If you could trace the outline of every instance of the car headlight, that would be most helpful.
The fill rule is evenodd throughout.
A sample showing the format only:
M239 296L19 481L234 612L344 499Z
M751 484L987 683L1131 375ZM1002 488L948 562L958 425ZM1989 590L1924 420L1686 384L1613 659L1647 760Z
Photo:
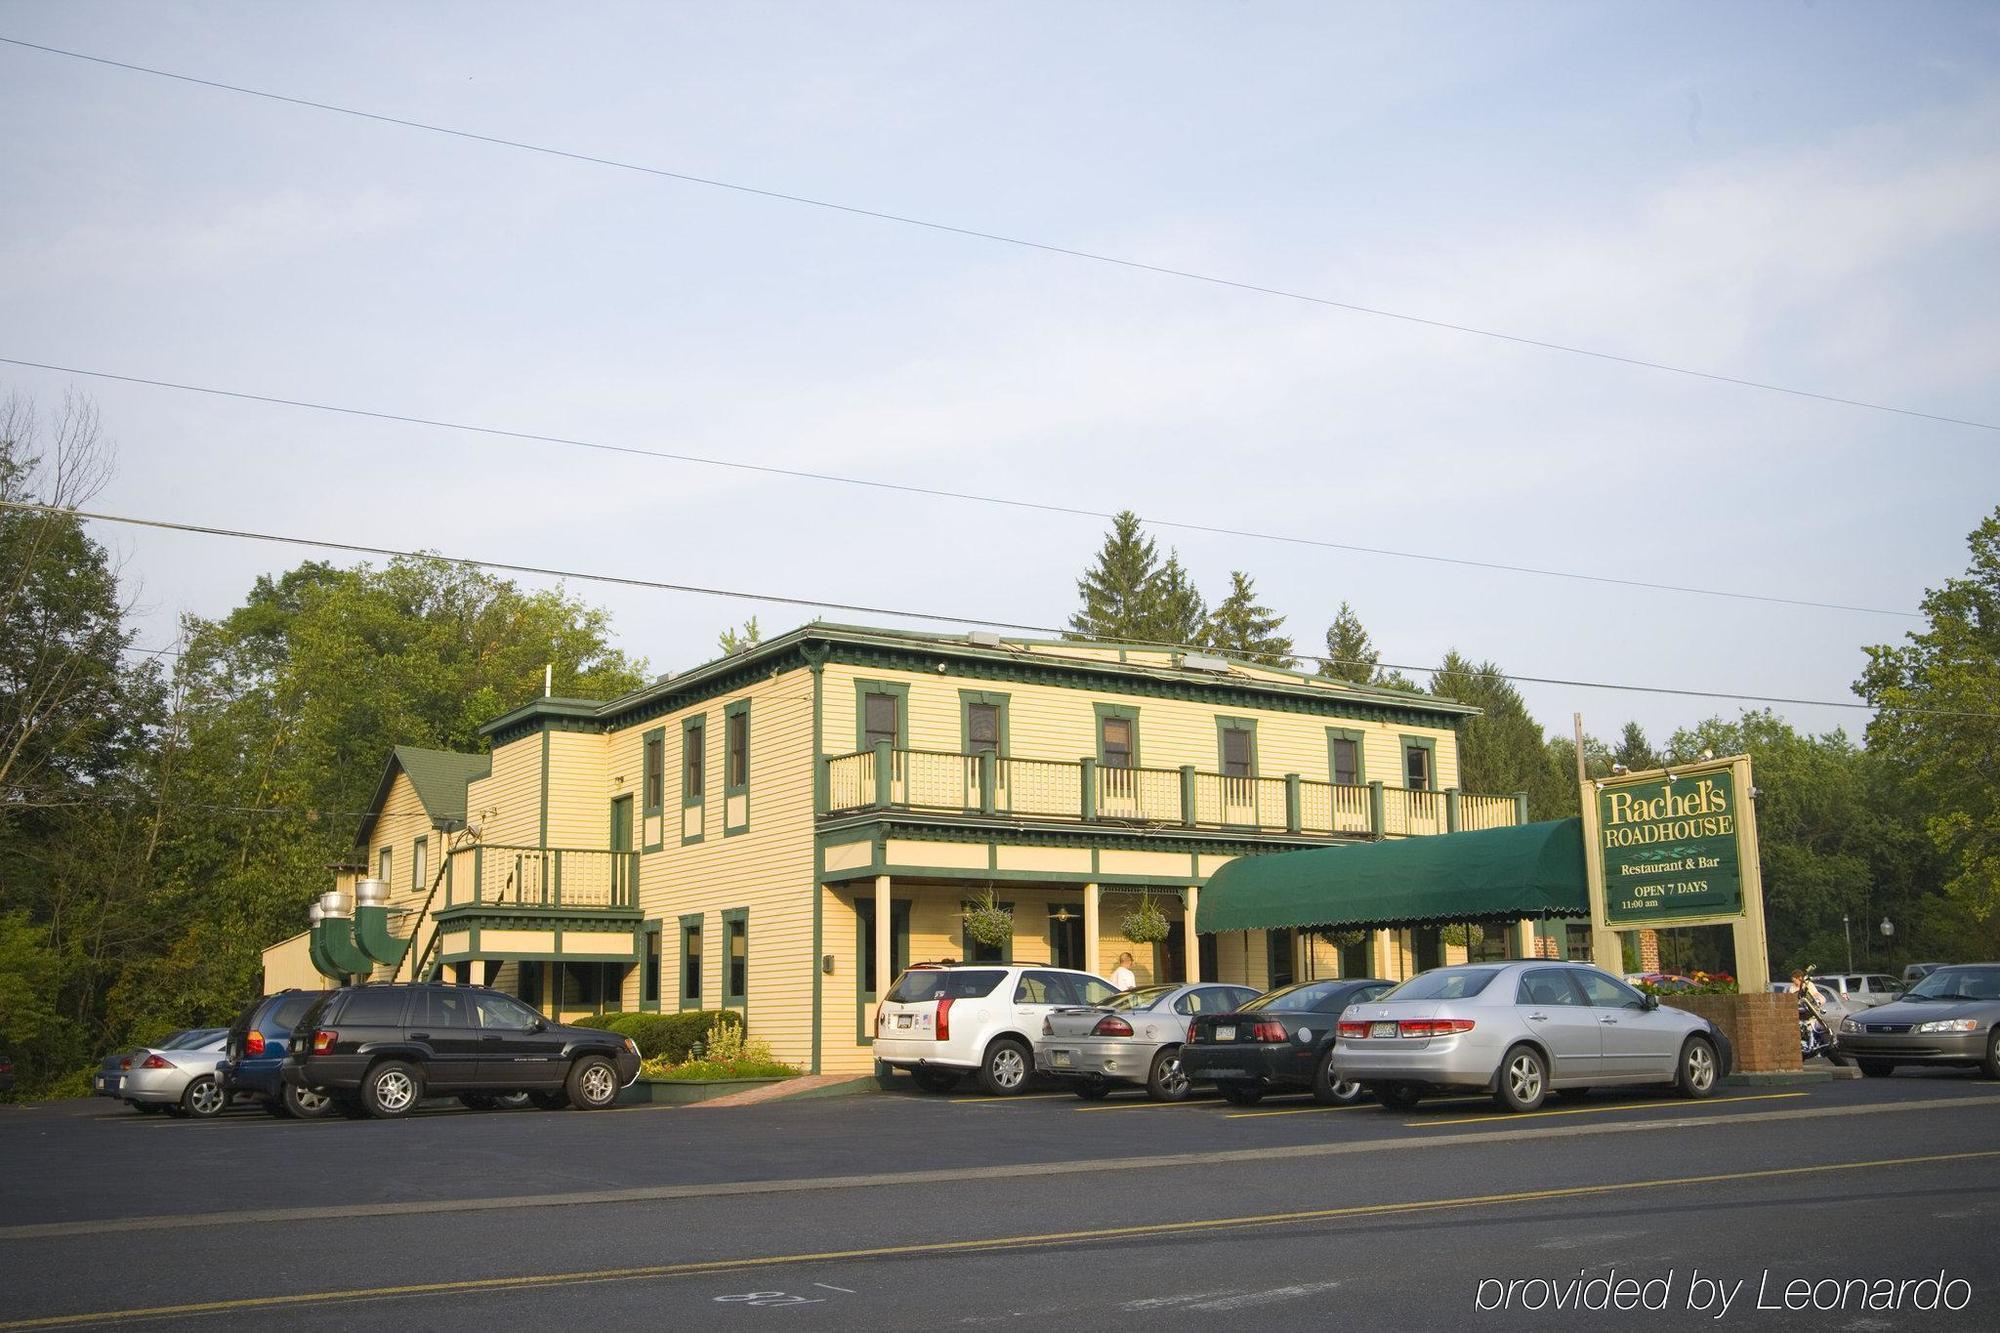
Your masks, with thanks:
M1839 1031L1844 1034L1860 1033L1862 1027L1853 1017L1844 1017L1839 1024Z
M640 1054L639 1050L633 1038L627 1036L624 1040L624 1045L628 1052L636 1056Z
M1963 1033L1976 1031L1978 1026L1977 1021L1972 1019L1954 1019L1950 1020L1938 1020L1922 1023L1915 1030L1920 1033Z

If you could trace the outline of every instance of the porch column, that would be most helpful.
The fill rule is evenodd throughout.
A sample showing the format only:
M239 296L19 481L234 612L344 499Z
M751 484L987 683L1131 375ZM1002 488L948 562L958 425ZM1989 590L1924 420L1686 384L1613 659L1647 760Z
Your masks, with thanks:
M1186 982L1193 983L1203 981L1200 964L1200 950L1196 929L1199 889L1197 885L1188 885L1185 890L1184 937L1186 964Z
M1535 933L1535 922L1529 918L1522 918L1512 924L1511 956L1517 958L1532 958L1536 956Z
M1099 937L1100 932L1099 887L1095 882L1084 885L1084 971L1101 976Z
M895 980L891 973L892 957L891 876L879 875L874 879L874 908L875 912L872 947L876 981L877 1009ZM878 1017L871 1013L869 1030L873 1031Z

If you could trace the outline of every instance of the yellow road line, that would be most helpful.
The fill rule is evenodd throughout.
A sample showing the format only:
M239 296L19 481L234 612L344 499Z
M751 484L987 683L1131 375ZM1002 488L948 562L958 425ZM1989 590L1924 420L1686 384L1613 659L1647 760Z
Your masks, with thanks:
M1529 1112L1503 1112L1487 1115L1427 1121L1407 1121L1405 1126L1424 1128L1504 1121L1512 1122L1535 1118L1674 1107L1686 1109L1740 1102L1801 1098L1810 1095L1803 1092L1756 1094L1697 1100L1681 1099L1634 1103L1608 1103L1601 1105Z
M0 1321L0 1332L100 1323L289 1308L349 1301L539 1288L605 1281L688 1276L782 1266L1085 1244L1094 1241L1261 1226L1306 1223L1577 1198L1639 1190L1700 1186L1858 1170L2000 1158L2000 1149L1773 1168L1716 1174L1560 1187L1507 1193L1096 1228L1082 1230L654 1265L251 1297Z
M1221 1105L1220 1099L1208 1098L1190 1098L1179 1102L1165 1102L1143 1101L1093 1104L1075 1108L1080 1112L1089 1112L1176 1109Z
M981 1096L973 1097L963 1096L946 1098L948 1105L1003 1105L1013 1102L1047 1099L1060 1099L1075 1100L1075 1093L1061 1092L1062 1093L1019 1094L1004 1096Z
M1347 1105L1318 1105L1254 1111L1229 1112L1222 1118L1253 1118L1348 1111L1368 1109L1380 1109L1372 1103L1362 1103Z

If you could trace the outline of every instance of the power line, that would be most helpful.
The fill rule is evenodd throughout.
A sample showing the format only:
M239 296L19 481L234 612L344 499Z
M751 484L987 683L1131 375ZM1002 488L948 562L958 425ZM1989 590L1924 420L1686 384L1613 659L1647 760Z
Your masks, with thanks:
M870 208L455 128L223 82L3 36L0 42L49 54L235 94L496 146L854 216L1227 288L1528 347L1761 391L1990 431L2000 431L1997 424L1834 395L1525 336L1096 252Z
M528 442L548 444L810 481L845 485L1099 520L1115 519L1114 512L762 464L394 413L386 411L203 386L1 356L0 364L264 404L282 406ZM1145 518L1141 521L1154 527L1503 572L1658 591L1887 616L1918 618L1912 612L1759 593L1652 582L1570 570L1552 569L1369 546L1168 519Z
M51 809L153 807L171 810L197 810L209 812L261 815L300 815L311 821L322 819L375 817L378 822L412 818L432 819L426 811L409 811L396 813L346 810L317 806L251 805L220 804L155 798L139 794L124 795L104 794L55 800L22 800L35 795L29 788L12 787L0 790L0 809Z
M55 507L0 499L0 509L67 514L75 518L191 534L218 536L365 555L433 561L450 565L551 578L931 622L1004 630L1060 638L1066 631L1057 627L735 589L728 589L429 552ZM1520 683L1692 698L1723 699L1744 702L1970 718L2000 721L2000 713L1884 706L1858 702L1601 682L1497 672L1453 673ZM1292 659L1338 666L1361 665L1435 675L1437 668L1390 662L1364 663L1317 654L1293 652ZM1209 651L1200 645L1111 638L1098 642L1199 653Z

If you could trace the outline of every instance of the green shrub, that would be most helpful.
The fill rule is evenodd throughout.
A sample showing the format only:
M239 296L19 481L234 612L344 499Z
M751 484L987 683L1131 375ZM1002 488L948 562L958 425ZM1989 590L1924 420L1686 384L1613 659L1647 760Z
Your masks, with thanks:
M741 1015L733 1011L701 1010L669 1013L627 1012L595 1015L571 1021L575 1025L611 1031L632 1038L644 1058L680 1063L687 1059L693 1045L698 1041L706 1043L708 1032L718 1024L726 1024L740 1032L743 1024Z

